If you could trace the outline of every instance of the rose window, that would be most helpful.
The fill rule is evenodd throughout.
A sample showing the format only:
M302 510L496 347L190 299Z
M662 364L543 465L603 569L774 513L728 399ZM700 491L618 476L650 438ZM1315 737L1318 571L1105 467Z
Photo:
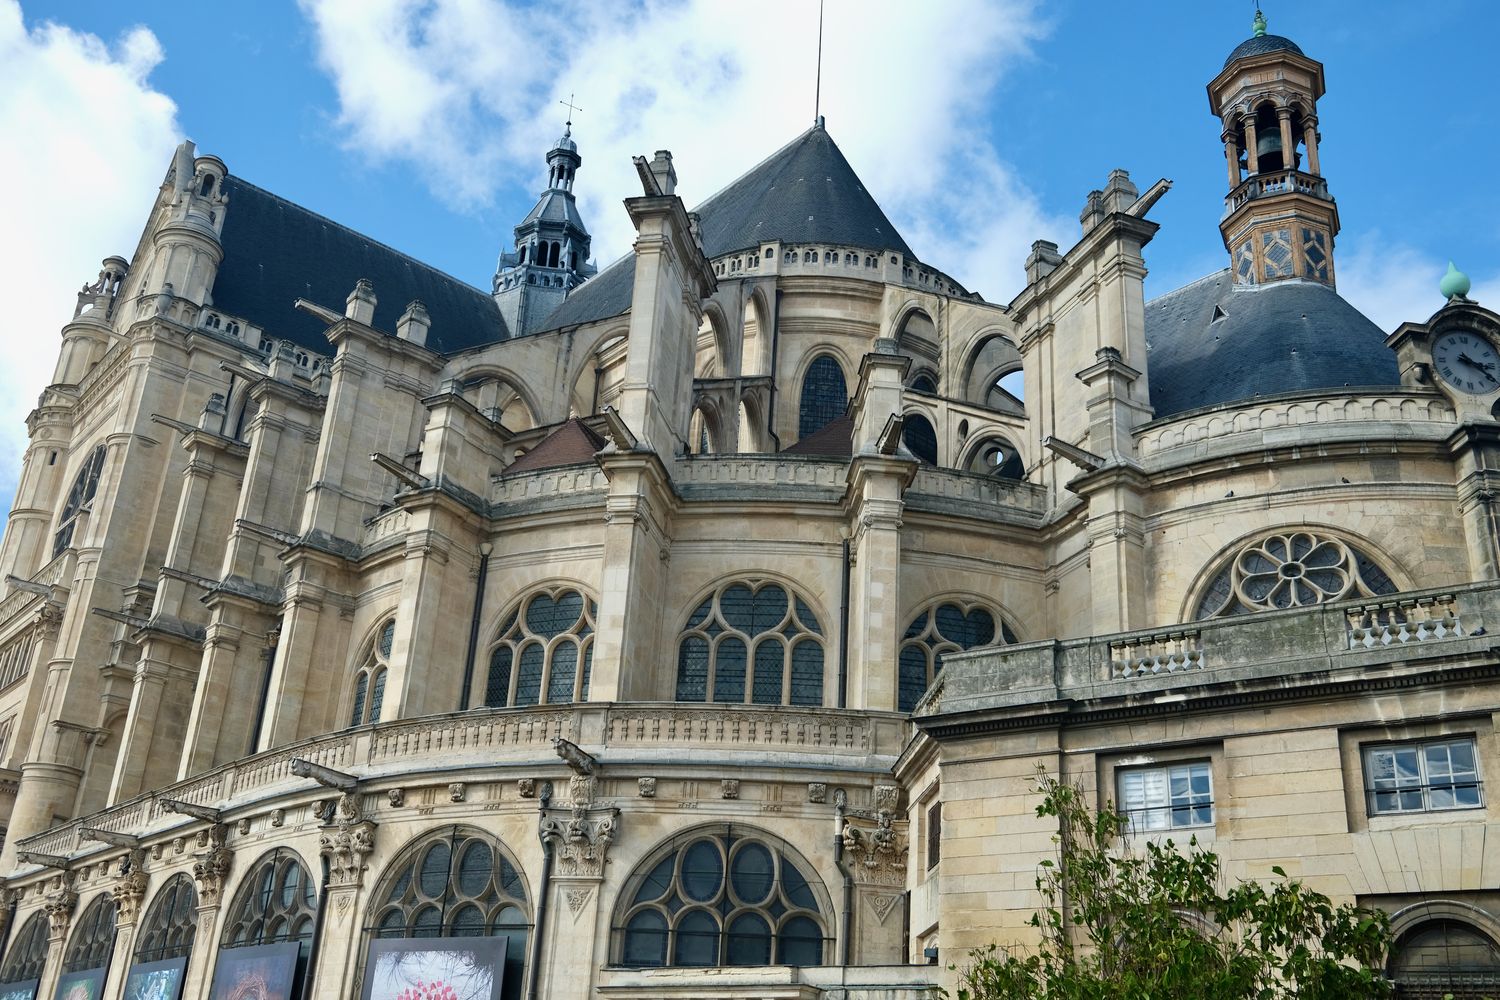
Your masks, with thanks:
M1396 592L1394 581L1367 555L1339 538L1306 531L1296 531L1266 535L1242 547L1214 577L1200 602L1195 618L1214 618L1260 611L1310 606L1343 599L1384 595Z

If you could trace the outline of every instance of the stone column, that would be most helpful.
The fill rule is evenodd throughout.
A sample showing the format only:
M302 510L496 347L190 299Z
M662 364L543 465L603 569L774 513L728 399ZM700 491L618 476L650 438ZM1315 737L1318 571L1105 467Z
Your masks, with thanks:
M1278 107L1277 114L1282 145L1283 161L1283 169L1290 170L1294 168L1294 160L1295 146L1292 133L1291 122L1291 109L1287 107Z
M916 461L905 457L859 456L852 461L849 473L850 535L850 606L847 691L848 708L893 711L898 708L897 655L902 512L904 508L902 495L916 474ZM830 690L824 702L836 706L837 690Z
M1234 137L1226 132L1223 137L1225 144L1226 158L1228 170L1229 186L1231 191L1238 187L1242 179L1239 164L1239 147Z
M223 902L222 893L232 860L232 853L226 845L228 826L215 824L198 833L193 874L197 890L197 928L185 975L182 996L187 997L206 996L218 947L218 918Z
M1304 132L1304 144L1307 156L1307 172L1316 175L1320 175L1317 127L1317 119L1312 116L1304 116L1303 122Z
M853 912L848 932L854 941L849 954L851 963L858 965L895 965L901 962L905 944L902 914L908 864L909 841L906 820L896 820L900 788L893 785L877 785L874 791L871 810L852 810L844 815L842 827L842 860L855 885ZM825 955L825 964L837 964L837 960L829 961Z
M1249 174L1253 176L1259 173L1257 130L1255 119L1253 113L1246 116L1244 122L1244 127Z
M62 874L55 880L56 885L47 895L44 905L49 921L49 940L47 957L37 993L37 997L51 997L56 991L56 985L61 973L61 966L71 920L76 909L79 896L73 887L73 877L71 872Z
M141 915L148 881L144 868L146 850L139 848L129 852L121 860L115 883L111 890L116 909L114 950L108 971L103 996L121 996L132 958L136 925Z
M367 858L373 852L377 823L364 818L357 792L342 794L334 803L332 820L321 831L319 849L327 865L327 887L316 981L312 985L311 996L358 996L353 987L361 970L355 968L361 931L359 917L366 902L361 898Z
M618 833L619 809L595 804L596 777L577 774L570 779L570 800L567 809L547 809L540 814L539 835L553 855L554 865L547 923L541 930L545 937L542 963L527 972L534 977L545 973L541 996L588 996L595 970L608 963L608 955L596 955L596 942L607 939L607 931L599 922L608 920L608 908L600 904L609 847Z

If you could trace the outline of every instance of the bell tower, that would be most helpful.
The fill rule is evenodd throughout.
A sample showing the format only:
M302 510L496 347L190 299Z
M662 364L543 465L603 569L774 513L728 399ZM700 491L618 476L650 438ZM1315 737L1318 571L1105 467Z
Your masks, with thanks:
M563 135L547 153L548 183L535 206L514 231L514 249L501 253L492 290L511 338L534 332L571 291L597 272L589 262L591 238L578 210L573 189L576 172L583 162L571 134L571 119Z
M1320 172L1316 102L1325 93L1323 65L1305 55L1291 39L1267 33L1266 17L1257 10L1251 38L1237 46L1207 89L1212 111L1221 120L1229 187L1220 227L1236 284L1255 284L1298 278L1334 286L1333 244L1340 227L1336 205Z

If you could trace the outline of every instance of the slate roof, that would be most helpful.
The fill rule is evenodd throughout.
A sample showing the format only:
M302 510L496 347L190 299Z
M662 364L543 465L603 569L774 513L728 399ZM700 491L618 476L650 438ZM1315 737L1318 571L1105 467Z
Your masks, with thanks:
M916 257L875 200L870 195L825 128L814 126L694 209L700 216L705 255L711 258L771 241L840 244ZM542 325L543 330L560 329L618 315L628 310L633 292L633 254L613 262L572 294Z
M506 338L504 323L491 295L380 243L232 175L223 182L229 199L222 235L225 254L212 290L214 307L262 326L270 337L285 338L324 355L330 351L323 322L292 307L299 297L342 312L347 296L361 277L372 281L378 302L373 326L393 334L398 318L412 299L423 301L433 321L426 346L446 354Z
M598 451L606 446L605 439L587 426L579 418L575 417L566 421L529 451L520 457L504 470L503 477L545 469L591 462Z
M1224 66L1227 67L1237 59L1277 51L1289 51L1298 55L1305 55L1295 42L1286 37L1272 34L1249 38L1235 48L1225 60Z
M792 454L846 458L851 457L853 452L852 446L853 418L846 415L834 419L822 428L782 450L783 454Z
M1279 393L1350 386L1398 386L1399 376L1394 355L1385 345L1382 330L1329 287L1311 281L1285 280L1257 286L1235 285L1227 268L1146 303L1146 320L1151 400L1157 419L1193 409Z

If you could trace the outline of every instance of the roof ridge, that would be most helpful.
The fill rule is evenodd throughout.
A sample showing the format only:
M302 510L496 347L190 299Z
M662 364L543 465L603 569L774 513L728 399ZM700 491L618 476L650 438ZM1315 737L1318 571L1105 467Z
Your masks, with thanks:
M312 217L353 236L357 237L393 255L487 298L493 296L481 288L421 260L384 242L296 202L292 201L258 185L239 175L231 173L227 176L232 181L254 189L262 195L303 212Z
M1146 305L1150 305L1188 291L1210 280L1216 280L1231 272L1230 267L1224 267L1187 283L1174 289L1162 293L1147 301Z

